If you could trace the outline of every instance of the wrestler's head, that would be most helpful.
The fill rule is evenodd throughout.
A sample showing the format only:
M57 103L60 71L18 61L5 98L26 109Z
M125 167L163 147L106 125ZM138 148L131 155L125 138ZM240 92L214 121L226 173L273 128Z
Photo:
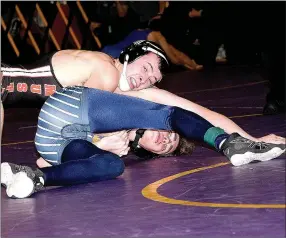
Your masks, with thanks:
M148 41L137 41L122 51L119 60L123 65L122 74L119 83L119 87L122 91L139 90L150 87L161 80L163 76L162 73L164 69L168 66L168 61L166 56L163 50L156 44L152 42Z
M150 87L151 86L158 82L162 80L161 65L160 59L157 55L153 53L149 53L149 54L143 56L139 58L130 64L127 65L126 76L126 78L121 80L126 80L126 81L128 85L128 90L139 90Z
M193 152L194 148L194 144L184 138L180 137L180 135L176 133L171 131L153 130L146 130L140 129L135 132L136 134L134 141L130 143L131 150L138 156L142 158L151 158L161 156L170 156L175 155L173 156L184 155L189 155Z

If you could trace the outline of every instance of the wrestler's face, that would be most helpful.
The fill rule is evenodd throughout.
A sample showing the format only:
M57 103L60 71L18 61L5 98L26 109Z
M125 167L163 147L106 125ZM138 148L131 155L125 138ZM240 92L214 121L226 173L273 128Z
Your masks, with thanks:
M173 132L156 130L146 130L144 133L143 137L139 140L139 145L143 148L151 152L158 154L168 154L173 152L178 146L180 138L178 134Z
M126 78L128 85L129 83L130 90L139 90L150 87L151 86L158 82L162 79L162 75L159 66L160 61L157 55L153 53L149 53L149 54L143 56L139 58L130 64L127 65L126 74Z

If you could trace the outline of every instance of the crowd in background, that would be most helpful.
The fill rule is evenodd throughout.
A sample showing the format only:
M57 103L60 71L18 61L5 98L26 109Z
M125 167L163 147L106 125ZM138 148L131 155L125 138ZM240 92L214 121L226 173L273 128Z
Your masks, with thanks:
M102 42L103 46L110 45L123 40L130 32L140 29L148 29L161 34L172 47L186 55L198 65L202 65L205 70L212 69L219 62L228 62L228 64L261 65L266 71L263 77L270 81L270 91L267 97L267 102L264 108L264 114L270 114L285 111L285 2L200 2L150 1L114 1L112 2L86 2L93 22L92 29ZM195 67L192 69L202 69Z
M197 2L191 1L187 2L167 1L80 1L90 20L89 29L99 38L101 45L101 51L117 55L114 49L110 50L110 46L119 46L133 39L152 40L160 37L157 43L161 44L168 43L163 48L174 65L184 66L188 69L197 70L211 70L219 63L254 65L262 65L268 71L266 76L271 83L271 91L268 96L268 102L279 101L278 107L285 107L285 2ZM3 49L3 44L10 45L6 38L2 38L2 59L9 59L10 54ZM14 28L20 25L19 21L11 25L10 31L13 35ZM5 6L1 16L5 19ZM53 17L52 8L48 17ZM93 50L87 46L84 50ZM13 4L8 2L4 4Z
M131 32L137 29L144 29L148 28L152 31L159 31L166 39L168 43L197 61L207 67L211 67L215 64L216 58L219 61L226 57L226 50L228 60L233 63L257 63L263 50L263 42L267 37L267 22L274 12L271 13L271 9L276 10L277 6L271 7L270 3L266 3L218 2L205 2L145 1L99 1L95 2L84 2L85 7L88 11L88 14L93 22L91 26L93 31L100 39L103 46L114 44L122 40Z
M271 35L279 36L283 38L285 31L285 2L239 2L167 1L80 1L90 21L89 28L98 37L101 43L101 49L107 46L116 44L124 39L131 33L136 30L148 30L151 32L159 32L166 40L168 44L197 62L206 68L210 68L214 66L216 62L222 62L250 64L257 63L262 59L262 55L268 46L277 41ZM54 18L58 12L54 6L55 2L46 2L43 10L47 9L48 14L45 13L47 20ZM17 38L18 29L21 27L21 21L15 16L10 25L10 32L13 37ZM27 20L28 26L31 22L28 15L36 9L27 3L20 5ZM9 21L7 12L13 3L9 2L4 2L2 10L2 18L8 23ZM46 29L39 18L34 17L36 24L45 31ZM2 37L2 43L10 44L5 37ZM94 50L87 46L82 48L86 50ZM33 32L37 41L41 43L41 39L37 40L37 34ZM30 37L24 36L28 41ZM66 44L71 48L73 46Z

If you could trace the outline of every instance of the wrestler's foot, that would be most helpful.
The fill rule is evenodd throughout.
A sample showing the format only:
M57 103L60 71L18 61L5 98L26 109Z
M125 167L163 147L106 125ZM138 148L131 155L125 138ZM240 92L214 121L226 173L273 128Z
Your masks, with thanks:
M6 163L1 163L1 184L6 187L6 192L8 197L15 198L24 198L28 197L35 192L40 191L43 187L43 173L39 170L33 170L27 166L23 166L5 162Z
M285 152L286 149L285 144L276 144L260 142L255 142L247 139L243 137L236 133L232 133L222 146L222 150L223 152L234 166L238 166L242 165L247 164L253 161L267 161L278 157Z

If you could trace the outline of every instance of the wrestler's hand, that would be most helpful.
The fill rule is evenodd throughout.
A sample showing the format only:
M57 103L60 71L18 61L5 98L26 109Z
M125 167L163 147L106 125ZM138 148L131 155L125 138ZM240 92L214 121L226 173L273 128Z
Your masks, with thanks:
M121 132L117 132L109 136L103 138L98 142L96 144L97 147L103 150L108 151L112 153L119 155L117 156L122 156L128 154L129 149L129 142L128 135L126 131L119 131Z
M282 137L278 136L274 134L269 134L269 135L261 137L262 138L258 138L258 141L267 143L278 144L284 144L286 143L286 139Z

